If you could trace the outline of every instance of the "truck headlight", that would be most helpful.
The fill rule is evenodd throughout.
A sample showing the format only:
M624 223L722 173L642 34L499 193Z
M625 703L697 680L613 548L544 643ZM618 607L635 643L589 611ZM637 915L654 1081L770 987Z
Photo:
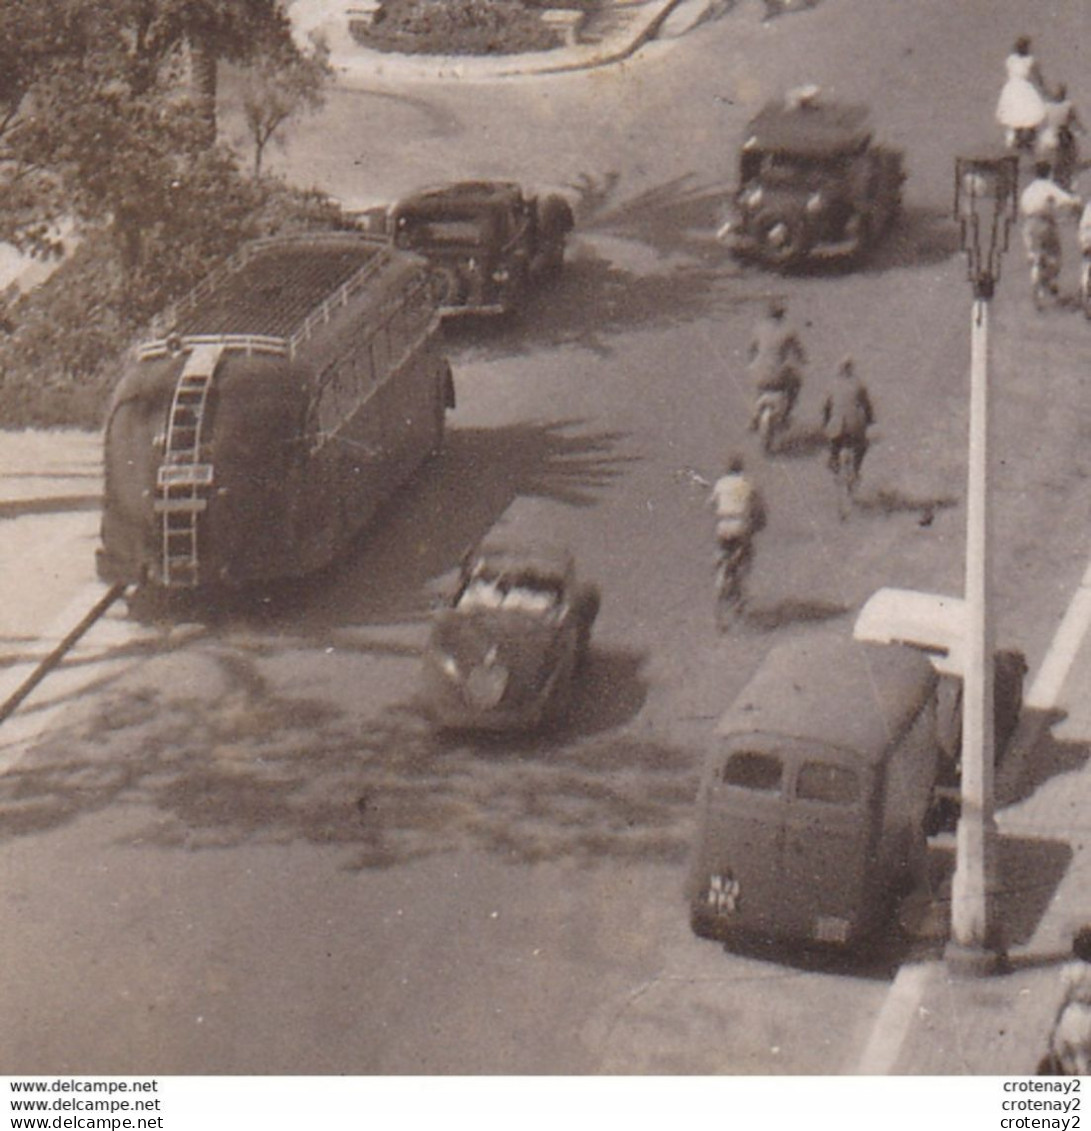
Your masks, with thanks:
M460 671L457 662L454 657L447 653L440 652L435 656L438 667L449 678L456 681L460 679Z
M748 208L756 209L761 205L764 197L762 186L758 186L743 194L741 202Z

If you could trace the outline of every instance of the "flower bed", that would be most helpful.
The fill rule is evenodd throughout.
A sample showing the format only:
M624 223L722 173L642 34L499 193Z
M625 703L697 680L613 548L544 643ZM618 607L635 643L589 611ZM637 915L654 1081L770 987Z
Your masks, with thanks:
M348 27L356 42L373 49L408 54L465 55L499 55L548 50L563 45L563 34L542 20L540 7L524 4L516 0L384 0L371 20L351 19ZM556 6L578 6L570 1Z

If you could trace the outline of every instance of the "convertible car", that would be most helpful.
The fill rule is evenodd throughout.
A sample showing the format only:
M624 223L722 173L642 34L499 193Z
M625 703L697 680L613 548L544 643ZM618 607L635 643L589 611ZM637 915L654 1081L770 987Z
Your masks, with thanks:
M592 627L601 603L597 587L577 582L572 555L565 549L486 542L464 562L454 593L436 615L424 659L423 686L425 701L436 726L444 730L530 730L563 720L571 701L574 680L587 655Z

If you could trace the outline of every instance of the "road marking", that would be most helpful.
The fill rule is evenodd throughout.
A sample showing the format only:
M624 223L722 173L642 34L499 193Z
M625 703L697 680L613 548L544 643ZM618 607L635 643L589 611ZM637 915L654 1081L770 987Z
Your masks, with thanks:
M1091 563L1090 561L1057 630L1030 689L1024 698L1024 721L1028 721L1027 708L1032 712L1028 726L1021 725L1012 743L1027 747L1036 741L1045 722L1045 713L1056 709L1063 688L1091 625ZM913 1020L918 1013L931 972L942 967L942 963L932 962L900 967L881 1009L861 1058L848 1074L885 1075L893 1073Z
M930 970L930 964L919 963L901 967L886 997L863 1054L854 1070L856 1074L887 1075L892 1073L910 1026L919 1009Z

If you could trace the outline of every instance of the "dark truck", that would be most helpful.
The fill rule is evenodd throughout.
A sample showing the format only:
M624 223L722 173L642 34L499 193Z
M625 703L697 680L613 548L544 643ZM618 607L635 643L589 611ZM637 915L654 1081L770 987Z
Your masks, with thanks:
M804 88L764 107L750 122L740 152L739 183L717 235L740 257L751 258L777 269L793 268L812 258L856 258L868 250L890 228L899 213L904 175L901 152L874 144L867 107L822 100L816 88Z
M567 237L575 223L569 203L560 195L535 196L511 182L471 181L453 183L415 193L396 202L389 211L385 225L396 246L423 254L432 265L441 288L440 301L442 314L506 314L522 305L533 281L562 268Z

